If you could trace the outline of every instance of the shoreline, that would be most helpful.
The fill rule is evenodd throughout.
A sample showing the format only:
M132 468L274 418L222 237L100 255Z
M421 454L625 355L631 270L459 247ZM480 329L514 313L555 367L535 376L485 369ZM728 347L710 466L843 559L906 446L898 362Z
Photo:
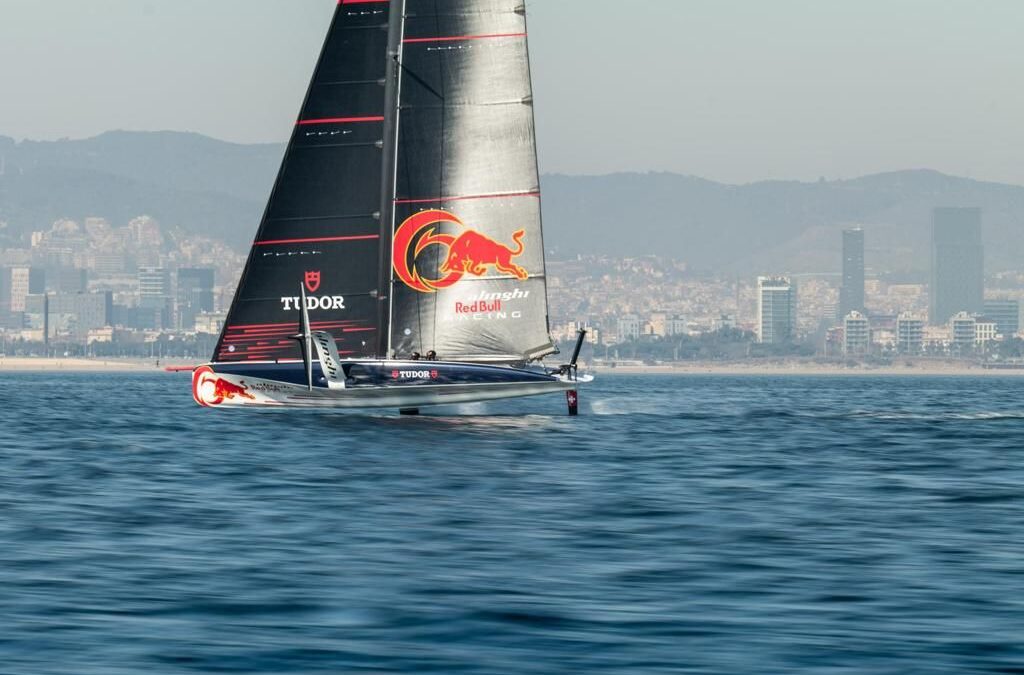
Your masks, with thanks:
M928 363L911 366L899 365L868 367L850 367L817 363L797 363L749 364L735 363L702 363L649 366L636 366L598 367L589 372L601 375L621 374L626 375L720 375L743 376L816 376L855 377L886 376L1009 377L1024 377L1024 369L1003 369L985 368L975 365L948 363Z
M116 358L94 359L71 357L50 358L38 357L0 357L0 374L7 372L161 372L166 366L175 365L176 361L161 361L159 366L155 360L145 359L120 359Z

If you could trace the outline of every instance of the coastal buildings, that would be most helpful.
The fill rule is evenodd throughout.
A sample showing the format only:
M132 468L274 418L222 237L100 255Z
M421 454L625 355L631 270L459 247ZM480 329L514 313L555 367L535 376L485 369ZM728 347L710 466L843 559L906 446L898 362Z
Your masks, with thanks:
M64 337L79 340L85 339L91 331L111 326L113 309L112 295L109 291L96 293L58 293L34 295L29 296L26 301L26 329L45 332L46 339L51 340L58 337Z
M842 253L843 257L839 309L839 317L844 318L852 312L865 312L865 244L864 231L860 228L842 230Z
M867 317L859 311L852 311L844 317L843 327L844 332L843 351L846 356L865 356L871 351L872 337L870 323Z
M764 344L783 344L794 341L797 312L797 296L795 284L787 277L771 277L763 276L758 278L757 289L757 329L758 341Z
M974 316L966 312L958 312L949 320L950 340L950 347L955 354L962 354L972 352L976 342L977 322Z
M997 323L999 334L1006 338L1010 338L1017 334L1020 329L1020 301L1015 299L985 299L983 314Z
M937 208L933 210L930 303L930 320L933 325L945 324L957 313L979 314L983 311L984 291L984 276L981 213L980 208Z
M682 262L656 256L634 257L579 255L570 260L549 260L552 334L564 344L573 341L578 323L589 327L588 341L601 346L601 353L615 356L618 343L634 343L621 354L658 354L657 358L693 358L686 345L762 340L781 348L747 350L739 346L729 357L777 358L813 353L839 359L862 350L853 331L847 345L844 320L851 312L836 316L852 289L859 288L860 231L843 232L843 275L828 271L761 278L734 272L694 274ZM101 218L87 218L83 227L62 219L48 232L33 233L34 249L27 238L0 247L0 308L23 307L27 296L49 293L51 303L60 303L54 296L110 292L113 302L109 326L90 331L91 336L105 335L115 351L156 339L157 335L174 335L175 342L204 334L200 355L208 357L210 336L219 332L224 309L230 304L245 255L206 237L165 237L151 218L115 224ZM1013 358L1017 345L995 346L1014 337L1020 320L1019 298L1024 298L1024 265L1020 271L1005 270L989 279L988 298L978 311L963 310L974 320L974 337L968 342L966 326L959 347L953 347L950 322L929 323L930 285L921 276L882 269L863 282L863 302L851 301L872 311L856 310L869 321L871 348L863 358L920 357ZM76 326L95 323L57 308L45 314L54 324L53 339L85 342ZM10 352L11 341L42 339L42 328L27 330L24 310L12 316L8 308L0 322ZM42 325L42 314L37 310L28 322ZM39 347L18 346L19 351L39 351ZM997 324L992 337L986 319Z
M998 325L995 321L985 317L977 317L975 321L975 346L981 348L987 348L988 345L996 340L998 336Z
M897 317L896 326L896 349L898 353L905 355L918 355L923 351L925 340L925 330L926 322L923 317L905 311Z
M637 315L626 315L619 319L617 323L617 335L620 342L639 339L642 333L643 323Z
M26 309L26 300L29 295L45 292L45 274L43 269L30 266L12 266L0 269L0 327L21 328L22 324L22 316Z

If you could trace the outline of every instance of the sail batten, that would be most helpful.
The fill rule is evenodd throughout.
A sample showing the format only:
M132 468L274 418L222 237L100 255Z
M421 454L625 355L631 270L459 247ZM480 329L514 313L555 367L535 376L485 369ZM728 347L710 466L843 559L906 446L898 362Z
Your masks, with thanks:
M540 192L536 191L514 191L510 192L493 194L477 194L423 198L397 198L394 200L396 204L432 204L461 201L488 199L497 199L513 197L529 197L540 198Z

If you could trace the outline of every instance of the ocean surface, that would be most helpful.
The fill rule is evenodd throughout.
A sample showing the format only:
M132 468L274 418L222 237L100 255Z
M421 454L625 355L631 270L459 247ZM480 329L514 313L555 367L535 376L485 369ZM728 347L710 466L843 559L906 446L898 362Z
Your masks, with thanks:
M383 413L206 410L193 405L187 374L1 374L0 399L0 674L260 673L430 673L515 674L590 673L1024 673L1024 378L604 376L582 393L582 417L570 420L559 397L444 409L416 419Z

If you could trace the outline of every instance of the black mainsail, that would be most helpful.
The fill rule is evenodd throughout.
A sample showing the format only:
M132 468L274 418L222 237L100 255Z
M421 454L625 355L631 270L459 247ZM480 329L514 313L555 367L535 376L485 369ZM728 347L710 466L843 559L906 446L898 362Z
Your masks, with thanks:
M516 361L537 359L554 351L549 334L532 98L523 0L340 0L332 25L214 357L215 362L301 358L299 347L288 338L296 324L301 284L305 284L312 328L334 334L342 358L402 358L434 351L445 360Z
M381 200L383 182L382 143L388 105L385 91L390 2L356 2L344 0L338 6L261 224L213 358L215 362L301 358L301 349L287 337L295 331L301 284L305 284L312 328L334 334L342 357L377 357L381 335L386 331L380 312Z

